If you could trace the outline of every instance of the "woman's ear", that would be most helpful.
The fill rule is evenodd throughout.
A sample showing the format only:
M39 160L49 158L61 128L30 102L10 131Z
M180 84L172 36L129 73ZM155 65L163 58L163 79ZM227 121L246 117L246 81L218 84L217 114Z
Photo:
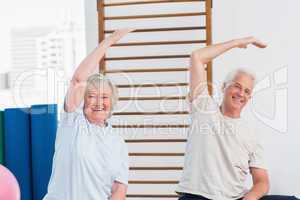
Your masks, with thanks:
M224 83L223 82L221 90L223 94L225 91L226 84Z

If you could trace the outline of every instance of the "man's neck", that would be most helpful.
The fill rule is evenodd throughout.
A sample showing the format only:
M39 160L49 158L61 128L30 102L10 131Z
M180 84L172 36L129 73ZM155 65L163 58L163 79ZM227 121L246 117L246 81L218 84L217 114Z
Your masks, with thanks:
M224 104L223 103L220 107L220 110L223 115L231 118L240 118L240 111L227 109L226 108Z

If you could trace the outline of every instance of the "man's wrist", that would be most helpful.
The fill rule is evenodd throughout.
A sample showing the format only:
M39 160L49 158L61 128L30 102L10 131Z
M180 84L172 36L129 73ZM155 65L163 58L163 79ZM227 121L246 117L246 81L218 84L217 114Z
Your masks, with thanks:
M239 46L240 44L239 39L234 39L230 41L230 42L232 46L232 48L240 47Z
M246 194L244 198L244 199L251 200L258 200L261 198L259 197L253 193L251 192L250 192Z

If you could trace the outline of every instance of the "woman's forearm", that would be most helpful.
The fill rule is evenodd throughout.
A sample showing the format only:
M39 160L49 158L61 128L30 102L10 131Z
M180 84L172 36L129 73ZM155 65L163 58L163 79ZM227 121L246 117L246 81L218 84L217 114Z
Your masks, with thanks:
M76 70L71 81L80 82L86 81L89 76L90 75L94 72L95 72L97 68L99 63L104 56L108 48L115 44L122 38L126 35L134 30L135 29L131 29L127 28L125 29L121 29L116 31L102 41L95 50L88 55L80 64Z
M104 56L108 48L119 41L122 38L129 33L135 29L121 29L116 31L100 43L97 48L88 55L80 64L76 70L72 78L67 94L64 107L66 112L73 112L80 104L84 96L85 90L85 83L89 76L95 72L97 70L99 63Z
M80 64L76 70L73 76L72 80L77 82L81 82L86 81L89 76L98 69L96 68L99 67L99 63L104 56L107 49L113 44L108 40L110 39L106 39L101 42L96 49L91 52Z

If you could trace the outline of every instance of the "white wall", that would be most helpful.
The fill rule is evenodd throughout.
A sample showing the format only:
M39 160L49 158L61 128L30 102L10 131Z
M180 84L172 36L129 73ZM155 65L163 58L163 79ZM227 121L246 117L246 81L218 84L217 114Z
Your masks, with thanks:
M300 151L299 143L300 139L298 117L299 107L298 103L300 96L296 86L300 83L298 78L300 72L298 59L296 43L299 44L299 26L297 27L300 15L295 9L300 6L300 1L249 0L237 1L214 1L213 18L213 38L214 42L219 42L237 37L253 35L266 41L269 45L268 49L260 50L254 48L250 48L246 50L235 50L223 56L215 61L213 73L215 82L220 82L228 71L233 68L246 66L256 71L259 81L275 74L277 70L287 67L287 84L276 85L273 81L273 86L254 95L252 105L249 105L244 117L248 117L257 129L261 132L265 147L271 181L271 193L291 194L300 193L299 181L300 179L300 161L299 157ZM256 116L253 112L259 112L259 116L263 116L263 119ZM287 122L287 129L285 130L285 122ZM288 90L286 98L284 92ZM270 120L265 120L267 115ZM276 102L276 91L278 95ZM282 77L286 76L283 72Z
M298 122L299 100L299 94L297 88L299 70L297 53L299 52L295 43L299 44L299 28L297 31L297 26L300 14L296 9L300 7L300 2L291 0L285 1L277 1L271 0L217 1L215 0L213 4L213 40L215 43L231 39L237 37L253 35L258 37L268 42L269 46L267 49L261 50L250 48L246 50L234 50L227 54L219 58L214 63L213 76L215 84L219 84L229 70L236 67L245 66L252 68L257 73L259 81L259 85L263 86L263 79L270 77L271 87L258 91L254 96L253 101L248 107L244 115L261 133L263 142L265 145L267 160L269 164L269 171L271 179L271 193L278 194L300 194L300 188L298 183L300 180L300 161L299 159L300 149L298 145L300 140L299 130L300 126ZM86 0L87 29L87 52L91 51L97 43L97 22L96 1ZM283 80L282 84L275 84L274 80ZM279 79L274 79L273 76L279 76ZM286 76L285 72L286 68L288 72ZM288 83L284 82L286 77ZM285 95L288 89L288 96ZM283 70L278 72L279 68Z

